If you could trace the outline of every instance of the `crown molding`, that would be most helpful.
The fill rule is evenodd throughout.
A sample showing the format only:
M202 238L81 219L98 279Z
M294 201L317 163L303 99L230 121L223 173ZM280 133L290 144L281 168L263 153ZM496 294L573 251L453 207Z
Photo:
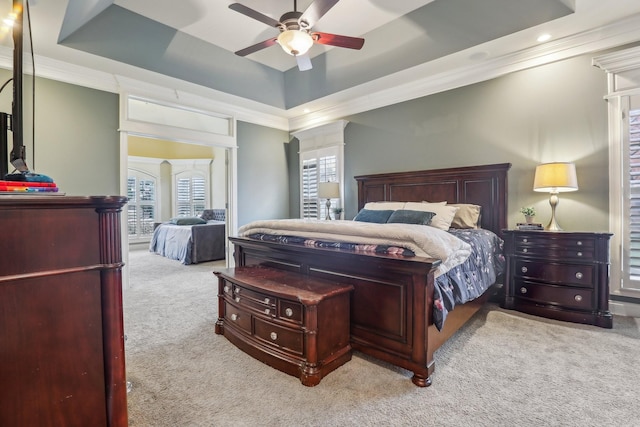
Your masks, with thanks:
M612 24L517 52L504 55L478 63L451 69L443 65L448 58L434 61L405 70L318 100L329 106L304 115L289 118L289 127L293 130L317 126L350 115L418 98L491 79L510 73L580 55L612 48L626 44L640 41L640 15L636 15ZM375 90L381 87L387 88L382 90Z
M290 130L284 110L187 82L141 69L136 69L137 73L150 76L146 81L106 72L42 56L35 55L36 75L44 78L121 95L125 92L163 101L168 101L208 111L222 113L243 121L283 130ZM0 45L0 67L9 70L13 69L13 49ZM30 56L24 55L23 72L29 75L33 75L33 63ZM161 81L163 85L151 83L153 81Z
M640 68L640 46L631 48L620 51L607 54L593 58L592 62L594 66L596 66L608 73L619 73L630 70Z

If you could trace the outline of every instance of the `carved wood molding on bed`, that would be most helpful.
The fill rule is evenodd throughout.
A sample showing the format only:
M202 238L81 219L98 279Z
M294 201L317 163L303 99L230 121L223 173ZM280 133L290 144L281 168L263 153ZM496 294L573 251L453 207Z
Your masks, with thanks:
M355 176L358 186L358 210L362 209L367 202L380 201L392 201L415 202L422 201L435 202L446 201L450 204L457 203L466 203L480 205L482 209L481 223L482 228L490 230L500 236L501 230L507 228L507 173L511 165L510 163L429 170Z
M341 249L311 247L253 239L248 237L230 237L235 246L235 261L238 266L260 264L280 268L353 286L351 301L351 342L354 349L413 372L412 381L419 386L429 386L434 368L434 352L478 310L491 292L464 304L458 305L450 312L440 332L434 325L433 316L435 270L441 260L417 257L409 258L399 256L349 252ZM361 176L356 177L359 191L358 204L360 209L369 201L421 201L477 204L482 206L482 227L500 235L500 231L506 227L507 205L507 172L511 164L502 164Z

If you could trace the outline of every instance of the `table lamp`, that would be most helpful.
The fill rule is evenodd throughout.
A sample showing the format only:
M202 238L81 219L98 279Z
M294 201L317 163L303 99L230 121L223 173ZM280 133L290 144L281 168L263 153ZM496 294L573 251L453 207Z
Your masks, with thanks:
M550 203L552 211L551 220L544 230L555 231L562 231L555 218L555 213L556 207L559 201L558 197L558 193L578 190L578 186L575 167L574 163L564 162L549 163L541 164L536 167L533 190L537 192L550 192Z
M320 182L318 189L318 198L326 198L326 208L327 210L325 220L331 220L330 213L331 199L335 199L340 197L340 188L338 182Z

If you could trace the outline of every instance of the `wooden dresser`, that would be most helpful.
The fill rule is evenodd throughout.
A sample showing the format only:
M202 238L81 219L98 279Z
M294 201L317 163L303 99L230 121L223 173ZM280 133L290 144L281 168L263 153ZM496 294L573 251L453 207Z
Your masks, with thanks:
M608 308L609 292L609 241L611 234L605 233L577 232L560 232L503 230L507 262L505 295L503 307L560 320L589 324L607 328L612 328L612 316Z
M101 426L127 426L127 408L123 330L121 275L122 263L120 213L126 197L5 196L0 196L0 380L0 426L72 427Z
M316 386L324 376L351 359L350 332L350 296L351 286L338 284L279 269L255 266L230 269L215 272L219 279L219 319L216 324L216 334L222 334L239 348L255 358L290 375L297 376L305 386Z

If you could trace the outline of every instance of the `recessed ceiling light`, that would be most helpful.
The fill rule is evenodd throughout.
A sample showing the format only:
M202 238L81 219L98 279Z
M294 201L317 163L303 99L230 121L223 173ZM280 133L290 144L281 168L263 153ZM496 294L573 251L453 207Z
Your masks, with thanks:
M537 39L538 42L543 42L548 41L551 37L551 35L549 34L541 34Z

